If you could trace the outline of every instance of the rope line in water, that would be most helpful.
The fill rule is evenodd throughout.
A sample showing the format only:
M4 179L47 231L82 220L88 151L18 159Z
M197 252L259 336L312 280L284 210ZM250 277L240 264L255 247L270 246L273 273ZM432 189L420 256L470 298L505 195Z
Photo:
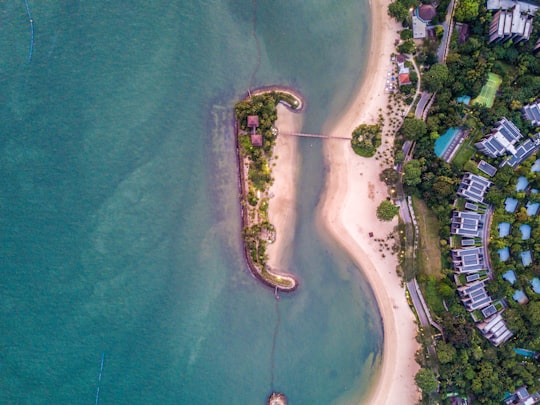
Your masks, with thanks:
M28 59L28 63L30 63L32 58L33 53L34 39L34 27L33 20L29 6L28 1L29 0L25 0L25 4L29 20L30 26L31 35L30 44L29 54Z
M271 356L271 392L274 392L274 379L275 357L275 350L277 338L278 333L280 324L280 320L279 301L276 299L275 305L277 317L276 324L274 330L272 345Z
M98 384L97 388L96 395L95 405L98 405L99 399L100 384L101 382L103 369L104 363L104 351L102 354L100 370L98 380Z
M257 61L256 66L251 75L248 88L249 93L253 84L254 78L256 74L257 73L261 63L261 50L259 41L256 32L256 12L257 4L256 0L252 0L253 10L253 23L252 34L255 40L257 49Z

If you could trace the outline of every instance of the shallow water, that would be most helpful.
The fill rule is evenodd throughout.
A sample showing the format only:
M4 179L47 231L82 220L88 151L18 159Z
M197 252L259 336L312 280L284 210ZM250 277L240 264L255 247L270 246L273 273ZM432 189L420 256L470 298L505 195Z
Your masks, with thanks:
M121 3L29 1L34 21L35 37L32 60L28 63L30 30L24 2L7 2L0 6L2 24L0 78L1 109L0 166L2 174L0 206L2 275L0 294L3 340L0 352L0 403L39 404L86 404L95 401L102 352L105 357L99 395L100 404L177 403L263 403L272 388L285 391L293 404L348 402L366 392L382 348L382 327L373 296L360 272L342 252L327 245L313 222L325 175L320 143L300 141L302 158L298 220L291 270L301 278L300 290L279 300L278 313L273 294L250 277L241 253L237 188L232 132L232 105L246 91L258 54L253 34L253 1L212 0L198 2L132 1ZM362 72L368 27L365 2L344 0L330 3L321 1L256 4L256 32L261 45L261 64L254 78L254 86L276 83L295 86L308 98L305 131L317 131L345 106ZM278 314L280 321L276 343L272 387L271 346Z

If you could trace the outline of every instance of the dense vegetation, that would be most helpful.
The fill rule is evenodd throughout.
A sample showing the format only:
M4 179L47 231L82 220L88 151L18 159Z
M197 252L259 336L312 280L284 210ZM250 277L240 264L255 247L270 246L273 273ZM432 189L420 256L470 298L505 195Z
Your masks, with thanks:
M371 157L375 155L377 149L381 144L382 133L381 126L377 124L373 125L361 124L353 131L351 143L354 151L359 155L365 157Z
M446 393L455 392L472 398L474 403L500 403L507 392L511 392L522 385L527 385L530 393L540 389L540 368L536 360L517 355L512 348L524 348L540 352L540 294L533 292L530 280L534 277L540 277L540 216L529 216L523 211L527 201L540 201L538 195L530 192L531 187L540 189L540 180L537 173L531 173L530 167L535 158L531 158L515 171L507 167L499 169L487 199L495 208L491 233L493 237L490 247L494 278L487 286L492 299L502 299L509 306L502 314L515 337L496 349L479 333L456 293L450 261L450 218L456 196L455 192L464 172L470 171L477 172L476 163L483 158L498 168L501 161L487 158L475 151L474 142L490 131L496 121L504 117L514 122L526 137L538 131L522 118L521 107L540 98L540 58L532 52L540 32L540 17L535 18L531 40L515 44L510 41L488 45L487 36L492 13L485 9L485 3L474 0L458 1L455 19L469 24L469 37L458 43L458 33L454 31L446 64L436 63L436 48L430 39L416 46L415 55L417 62L423 64L422 84L424 90L437 94L425 123L421 123L411 116L405 120L396 141L396 156L405 140L415 141L414 157L404 164L402 180L407 193L423 199L439 220L443 273L440 279L419 274L419 280L430 280L421 287L433 292L437 300L428 301L434 318L442 327L445 335L436 342L436 359L426 356L418 356L423 367L415 380L424 393L424 402L442 401ZM434 141L448 129L458 127L468 132L468 136L450 165L435 156ZM503 78L492 108L476 104L467 106L456 101L459 96L467 95L474 99L485 85L489 71ZM395 0L387 12L407 26L411 25L407 11L412 6L410 0ZM505 211L502 203L508 195L521 201L515 213L510 214ZM504 238L498 238L497 226L498 222L510 222L511 234ZM534 259L532 266L523 267L518 253L530 249ZM530 302L524 306L511 299L516 289L524 290ZM517 192L515 187L517 176L525 176L529 181L530 188L523 192ZM512 256L507 262L501 263L496 249L504 245L509 247ZM518 277L514 285L502 279L502 273L513 268ZM530 240L521 240L520 224L529 224L532 228ZM437 9L439 22L444 19L447 2L441 2ZM391 179L391 171L383 177ZM438 381L438 388L434 383L434 375ZM437 371L432 376L427 370ZM408 33L402 39L408 40Z

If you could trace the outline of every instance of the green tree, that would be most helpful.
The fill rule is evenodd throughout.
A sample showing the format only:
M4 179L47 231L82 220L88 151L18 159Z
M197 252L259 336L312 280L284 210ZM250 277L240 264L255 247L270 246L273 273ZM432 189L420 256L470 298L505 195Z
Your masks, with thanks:
M397 48L400 53L409 54L414 54L416 47L414 42L412 39L408 39L398 46Z
M449 74L448 68L445 64L441 63L437 63L430 68L423 76L423 86L425 91L431 92L435 92L440 91L444 87L448 80Z
M397 22L402 22L408 18L409 12L407 8L400 2L399 1L395 1L391 3L390 3L388 7L388 13L391 17L395 18Z
M459 0L456 7L455 12L455 19L460 22L469 22L474 20L478 16L479 12L479 8L480 4L478 0Z
M398 207L388 200L383 200L379 205L377 208L377 217L382 221L390 221L397 215L399 211L399 207Z
M406 138L410 140L416 140L426 135L427 133L427 127L425 122L420 119L408 117L404 119L401 129L401 131Z
M437 344L437 357L440 362L444 364L452 362L456 357L457 355L456 349L451 345L443 342L441 342Z
M423 392L428 393L434 392L438 387L438 381L433 371L430 369L421 368L417 373L415 377L415 381L417 385Z
M403 183L410 186L414 186L420 183L421 179L422 170L419 160L414 159L407 162L404 166Z
M380 180L384 182L386 185L391 186L395 185L399 180L399 174L395 169L391 168L386 168L381 172L380 176Z

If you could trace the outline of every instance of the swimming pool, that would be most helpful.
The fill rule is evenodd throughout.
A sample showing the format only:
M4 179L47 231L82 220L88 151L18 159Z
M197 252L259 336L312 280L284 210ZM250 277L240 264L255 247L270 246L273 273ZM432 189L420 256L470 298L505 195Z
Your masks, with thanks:
M459 128L450 128L442 135L436 139L434 149L435 153L438 157L442 156L450 144L453 138L460 132Z
M534 164L533 164L531 168L531 172L540 172L540 159L537 159Z

